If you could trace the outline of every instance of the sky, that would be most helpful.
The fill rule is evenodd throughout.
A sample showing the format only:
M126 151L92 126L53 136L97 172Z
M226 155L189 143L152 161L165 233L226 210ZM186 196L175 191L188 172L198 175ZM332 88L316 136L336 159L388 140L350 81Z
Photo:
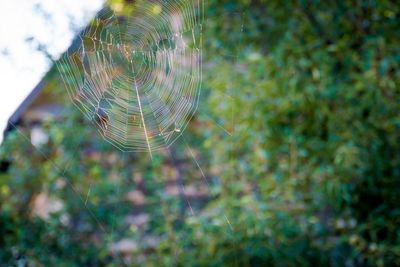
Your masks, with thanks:
M1 12L0 21L0 144L3 137L2 133L6 126L9 118L51 67L52 62L49 58L57 59L70 45L74 37L95 15L101 9L104 0L0 0L0 8ZM40 51L44 47L49 55Z

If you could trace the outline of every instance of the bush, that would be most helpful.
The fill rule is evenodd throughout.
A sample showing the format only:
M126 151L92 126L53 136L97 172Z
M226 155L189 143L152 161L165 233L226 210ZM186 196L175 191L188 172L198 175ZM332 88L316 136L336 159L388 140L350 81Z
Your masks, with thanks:
M85 266L118 266L124 264L135 266L391 266L400 265L399 214L400 175L399 58L399 6L390 1L291 1L284 5L279 1L209 1L206 9L204 59L204 85L200 107L183 138L169 153L156 154L152 163L141 154L130 155L117 152L100 138L73 108L69 107L63 122L52 122L44 126L50 141L37 152L18 131L9 135L1 148L2 156L13 163L0 180L0 254L0 259L6 266L27 261L30 265ZM45 218L32 215L32 208L38 196L44 193L52 201L63 200L62 207ZM178 188L183 184L200 186L209 183L209 196L204 199L183 197L183 192L171 196L167 188ZM126 223L127 218L137 218L141 214L144 224ZM59 77L55 74L47 79L55 80L54 89L59 88ZM128 252L115 253L115 248L123 245ZM187 202L195 209L192 216Z

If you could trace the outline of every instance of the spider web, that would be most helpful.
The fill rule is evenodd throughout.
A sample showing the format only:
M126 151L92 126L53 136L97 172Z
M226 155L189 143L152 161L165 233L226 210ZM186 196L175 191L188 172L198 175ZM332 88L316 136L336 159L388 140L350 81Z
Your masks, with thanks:
M165 149L171 157L176 157L167 148L181 135L189 120L197 108L202 73L201 68L201 37L202 21L200 13L200 4L189 1L135 1L134 15L130 18L120 17L110 11L102 12L79 37L80 43L78 48L64 56L57 65L71 99L87 118L93 121L104 138L122 151L150 151ZM70 167L70 159L63 165L53 161L40 149L33 146L43 158L49 161L79 199L82 205L102 232L112 241L117 238L114 234L114 220L110 228L91 208L95 205L90 197L92 184L86 193L81 192L75 188L67 171ZM196 149L190 144L190 140L183 137L179 139L187 156L191 158L198 170L196 177L198 182L203 182L211 192L213 182L206 169L202 168L201 156L196 153ZM231 139L232 149L235 145L234 140L235 126L232 103L232 118L230 123L209 115L204 106L204 116L227 138ZM193 208L186 189L185 180L180 183L180 195L187 205L191 216L202 216L199 208ZM235 226L231 224L225 207L219 207L217 217L221 217L229 228L228 234L235 236ZM241 92L229 84L223 93L219 93L224 101L231 101ZM241 50L235 55L226 54L222 51L221 55L237 60ZM11 125L29 142L29 138L13 124ZM236 157L233 151L227 158ZM71 150L79 151L79 146ZM232 170L236 169L232 160ZM197 112L202 113L201 105ZM240 16L239 12L231 15ZM119 209L119 202L114 208ZM240 30L243 32L243 22Z
M169 146L181 135L197 108L201 82L201 20L201 5L199 1L183 0L174 0L166 1L154 0L152 1L134 1L132 15L127 17L117 16L113 11L103 11L79 37L79 46L75 51L67 53L60 59L57 65L71 99L85 116L94 122L102 136L116 147L125 152L146 151L152 152Z

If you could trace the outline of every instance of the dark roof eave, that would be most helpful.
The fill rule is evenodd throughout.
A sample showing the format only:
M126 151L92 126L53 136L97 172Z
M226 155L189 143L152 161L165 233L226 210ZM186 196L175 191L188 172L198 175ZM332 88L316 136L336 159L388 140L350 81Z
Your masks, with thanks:
M45 86L46 82L45 75L32 91L19 106L9 119L8 122L7 126L4 132L4 139L9 131L12 130L19 121L24 113L29 107L39 94ZM74 51L79 47L80 35L87 30L88 26L86 26L73 40L70 46L63 54L70 53ZM100 17L102 13L109 9L105 8L107 7L103 7L96 15L95 17Z
M42 79L35 87L32 91L25 99L16 110L9 119L8 122L10 124L17 124L22 115L28 108L39 94L41 92L45 85L45 79Z

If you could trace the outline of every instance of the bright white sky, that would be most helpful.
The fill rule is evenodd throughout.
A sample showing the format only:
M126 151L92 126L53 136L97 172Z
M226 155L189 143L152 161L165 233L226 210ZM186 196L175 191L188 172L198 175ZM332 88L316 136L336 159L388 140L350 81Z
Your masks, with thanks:
M104 0L0 0L0 8L1 12L0 21L0 144L3 137L2 133L7 124L8 119L51 67L51 63L44 54L38 51L38 44L44 45L53 58L57 58L70 46L75 34L87 24L101 8ZM32 42L26 42L29 38Z

